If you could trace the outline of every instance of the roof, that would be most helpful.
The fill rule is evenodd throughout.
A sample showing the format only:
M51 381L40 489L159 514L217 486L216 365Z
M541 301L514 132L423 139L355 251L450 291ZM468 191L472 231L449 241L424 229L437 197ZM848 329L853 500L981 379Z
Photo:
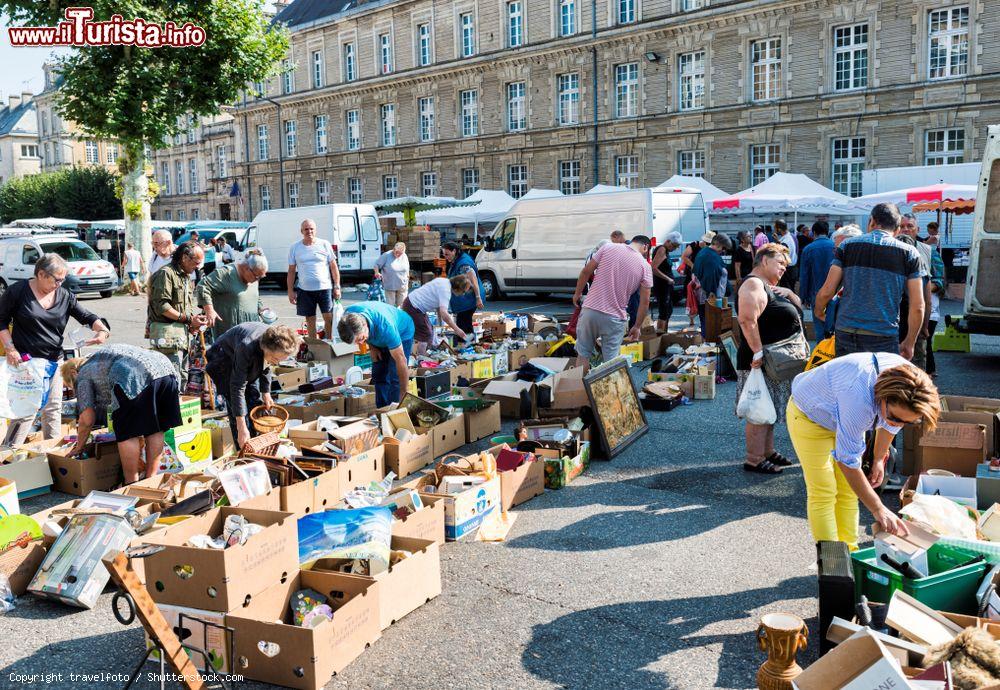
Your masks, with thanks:
M14 108L6 107L0 110L0 136L6 136L12 134L37 135L37 122L35 114L35 106L32 99L26 103L21 103Z
M299 27L343 14L363 4L363 0L295 0L277 14L273 21L284 25L290 28Z

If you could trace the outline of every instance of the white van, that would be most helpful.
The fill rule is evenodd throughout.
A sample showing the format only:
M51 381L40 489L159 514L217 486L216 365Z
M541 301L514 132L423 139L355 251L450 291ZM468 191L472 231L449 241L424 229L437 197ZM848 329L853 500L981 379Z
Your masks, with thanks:
M996 271L1000 263L1000 125L989 125L988 137L983 157L976 203L970 254L964 301L964 319L958 324L962 331L995 336L1000 335L1000 272Z
M334 246L341 274L360 276L370 272L381 253L381 233L377 215L373 206L365 204L335 204L321 205L263 211L257 214L247 230L245 237L245 249L260 248L267 258L269 265L268 277L285 285L288 267L287 262L289 247L301 238L300 226L304 220L311 219L316 223L317 237L327 240Z
M102 297L110 297L119 284L118 276L113 265L103 259L88 245L77 238L74 232L57 232L49 234L25 234L20 237L5 233L0 241L0 294L16 281L33 277L35 264L43 253L56 253L68 263L68 271L64 287L75 294L97 292Z
M705 209L701 193L693 190L662 191L646 189L545 198L518 201L499 223L476 260L486 299L496 299L507 292L572 293L586 259L600 240L607 239L614 230L621 230L628 239L639 234L647 235L659 246L669 231L680 231L685 243L699 239L706 231Z

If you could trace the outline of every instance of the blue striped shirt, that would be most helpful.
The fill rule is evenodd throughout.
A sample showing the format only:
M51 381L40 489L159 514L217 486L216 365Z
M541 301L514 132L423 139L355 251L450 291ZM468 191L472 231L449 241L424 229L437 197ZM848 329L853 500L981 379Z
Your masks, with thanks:
M859 468L865 448L865 435L878 420L878 426L895 435L901 427L889 426L882 417L874 397L874 386L879 373L901 365L911 365L909 361L898 355L890 353L877 353L878 369L877 373L872 353L855 353L834 359L816 368L796 376L792 383L792 397L798 407L811 421L828 430L836 432L836 442L832 457L847 468Z

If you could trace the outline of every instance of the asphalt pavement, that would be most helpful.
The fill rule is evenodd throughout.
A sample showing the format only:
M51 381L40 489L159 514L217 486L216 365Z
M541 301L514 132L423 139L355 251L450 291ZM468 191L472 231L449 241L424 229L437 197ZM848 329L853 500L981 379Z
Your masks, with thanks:
M471 542L449 543L442 548L443 594L384 631L382 638L327 686L331 688L751 688L764 655L755 647L754 634L761 614L782 610L802 616L810 626L809 648L798 657L804 666L815 659L817 645L815 555L805 518L805 491L798 465L773 478L742 472L742 426L733 414L735 382L719 384L717 398L665 412L648 413L649 431L610 462L593 462L588 472L560 491L551 491L515 509L518 517L508 541L500 544ZM19 687L10 674L63 674L47 680L49 688L118 687L124 683L72 681L69 673L128 673L145 650L140 626L123 627L110 615L110 589L92 611L83 611L25 596L15 610L0 617L0 687ZM946 393L997 396L1000 362L994 342L976 338L974 354L940 353L938 386ZM114 340L141 344L146 305L141 298L88 299L85 306L112 320ZM495 306L553 313L570 311L568 299L506 301ZM286 323L298 322L282 293L264 297ZM30 513L68 498L53 494L24 501ZM794 456L785 428L777 429L778 451ZM960 310L958 303L944 303L948 314ZM646 375L642 366L632 369L637 380Z

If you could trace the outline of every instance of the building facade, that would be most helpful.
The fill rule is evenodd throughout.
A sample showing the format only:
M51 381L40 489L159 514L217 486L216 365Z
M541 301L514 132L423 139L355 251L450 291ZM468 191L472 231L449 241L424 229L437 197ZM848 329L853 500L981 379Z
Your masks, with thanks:
M8 105L0 107L0 186L12 179L27 175L36 174L40 171L40 162L35 107L32 94L28 91L17 95L8 95Z

